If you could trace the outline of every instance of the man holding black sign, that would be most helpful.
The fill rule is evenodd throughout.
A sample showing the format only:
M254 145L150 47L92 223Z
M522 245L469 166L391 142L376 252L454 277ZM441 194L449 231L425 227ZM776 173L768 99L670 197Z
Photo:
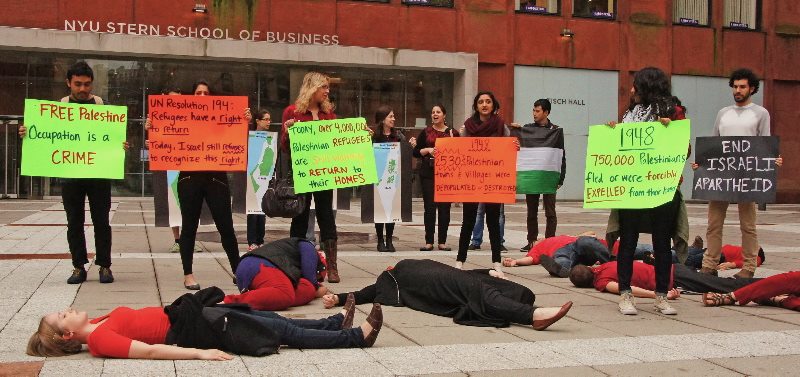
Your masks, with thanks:
M751 96L757 93L759 86L759 79L751 70L742 68L733 72L729 81L735 104L724 108L718 112L714 126L714 136L770 136L770 116L768 111L763 107L752 102ZM755 202L739 202L738 206L744 261L741 271L734 275L735 278L753 278L757 263L757 254L759 247L756 230L756 209ZM708 245L702 264L701 273L716 275L720 257L722 242L722 230L729 202L725 201L709 201L707 237ZM782 160L779 156L775 161L776 166L782 166ZM693 163L692 168L697 169L700 165Z

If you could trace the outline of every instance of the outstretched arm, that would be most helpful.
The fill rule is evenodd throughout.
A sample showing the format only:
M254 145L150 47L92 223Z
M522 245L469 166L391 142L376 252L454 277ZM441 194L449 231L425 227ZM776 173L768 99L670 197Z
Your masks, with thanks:
M631 288L633 296L637 297L646 298L655 298L656 296L655 292L650 290L649 290L633 286ZM606 285L605 290L610 293L619 294L619 286L617 282L610 282ZM675 299L680 296L679 292L673 288L667 294L667 299Z
M218 361L231 360L233 357L225 352L215 349L206 350L193 348L186 348L172 345L156 344L152 345L138 341L133 340L130 347L128 357L132 359L151 359L174 360L188 360L192 359L205 360L214 360Z
M503 266L508 267L522 266L526 266L533 265L533 258L531 257L526 257L528 256L521 258L517 259L509 258L505 258L503 261Z

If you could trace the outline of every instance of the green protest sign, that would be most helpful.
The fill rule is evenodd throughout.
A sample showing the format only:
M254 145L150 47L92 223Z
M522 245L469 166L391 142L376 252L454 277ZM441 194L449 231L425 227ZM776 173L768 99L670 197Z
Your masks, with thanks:
M365 118L347 118L343 119L304 122L298 122L288 129L292 162L295 193L303 193L378 183L372 140L366 128Z
M30 99L26 99L24 115L27 132L23 140L21 168L21 175L69 178L99 178L122 179L124 175L124 166L125 152L122 144L126 140L127 106L88 105Z
M624 123L617 124L614 129L605 125L590 126L585 175L584 208L621 208L628 209L656 207L672 199L677 188L686 159L690 135L690 120L671 121L667 127L658 122Z

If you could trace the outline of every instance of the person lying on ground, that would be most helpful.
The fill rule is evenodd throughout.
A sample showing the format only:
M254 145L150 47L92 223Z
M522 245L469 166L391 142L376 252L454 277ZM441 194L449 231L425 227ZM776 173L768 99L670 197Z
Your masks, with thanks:
M324 254L316 251L313 243L301 238L286 238L265 244L243 255L236 270L236 282L241 293L225 296L224 303L245 303L256 310L280 311L292 307L305 305L315 298L321 297L329 291L321 283L324 279L325 269Z
M742 268L743 264L743 250L741 246L727 244L722 247L722 253L720 256L720 263L716 269L723 270L738 268ZM701 236L696 236L693 244L688 247L688 254L684 265L697 270L701 268L706 249L703 246L704 242ZM654 258L652 252L652 246L647 244L639 244L634 255L634 259L643 261L649 264L653 264ZM763 248L759 248L757 259L757 266L760 266L765 260L765 255ZM676 252L673 248L672 253L673 263L679 263Z
M534 305L535 295L529 288L516 283L490 275L495 270L463 270L438 262L426 259L420 260L407 259L400 261L393 267L380 274L375 283L353 293L357 304L373 302L394 306L403 306L416 310L436 315L453 318L454 323L472 326L508 327L512 323L532 325L535 330L543 330L567 314L572 305L571 300L560 307L538 307ZM346 294L329 294L322 297L326 309L341 304Z
M737 305L746 305L752 301L760 305L783 307L791 310L800 311L800 272L794 271L771 276L728 293L721 293L711 292L703 294L703 302L705 306Z
M552 237L549 239L562 238L562 240L572 239L573 241L562 246L553 252L551 257L547 252L538 254L538 261L549 273L552 276L564 278L568 277L570 269L574 266L580 264L591 266L597 263L607 263L610 259L610 255L608 250L603 241L591 236L581 236L577 237L564 236ZM510 267L533 264L533 257L528 256L516 260L509 258L504 259L504 265ZM531 254L537 248L537 244L532 247ZM548 244L556 244L554 241Z
M756 278L730 279L702 274L681 264L673 264L668 289L667 299L677 299L680 295L680 290L702 293L709 292L730 292L760 280ZM577 288L589 288L593 287L599 291L619 294L617 262L613 261L594 267L579 265L575 266L570 272L570 280ZM655 298L655 270L653 266L642 262L634 262L633 267L633 272L631 281L632 293L634 297L648 298Z
M354 305L353 297L340 313L326 318L310 320L285 318L273 312L249 310L246 305L224 306L216 305L225 295L219 288L210 287L193 294L186 294L167 307L151 307L136 309L117 307L106 315L90 320L86 313L71 308L43 316L37 330L28 341L27 355L45 357L70 355L81 352L84 343L93 357L176 360L182 359L229 360L233 357L224 351L245 355L260 356L276 353L280 345L301 348L349 348L372 347L381 328L383 319L380 304L375 304L366 321L359 327L351 328Z

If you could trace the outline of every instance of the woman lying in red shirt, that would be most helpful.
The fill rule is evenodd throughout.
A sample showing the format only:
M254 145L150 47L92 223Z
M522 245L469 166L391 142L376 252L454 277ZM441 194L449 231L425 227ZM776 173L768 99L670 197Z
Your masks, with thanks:
M37 332L30 338L27 349L28 355L45 357L62 356L81 352L83 343L87 345L90 353L96 357L177 360L181 359L230 360L232 356L218 349L201 349L165 344L171 325L169 317L162 307L149 307L136 310L125 307L118 307L105 316L89 320L86 312L80 312L72 308L46 315L42 318ZM269 311L248 311L243 313L259 325L259 333L277 335L281 344L299 348L349 348L372 347L382 325L382 315L380 304L375 304L367 320L359 327L351 328L355 303L351 295L341 312L331 317L315 320L289 319ZM251 334L240 342L253 342Z
M730 293L707 293L703 294L703 301L706 306L712 306L731 305L735 304L742 305L746 305L751 302L755 302L761 305L777 306L800 312L800 271L793 271L771 276L736 290Z

